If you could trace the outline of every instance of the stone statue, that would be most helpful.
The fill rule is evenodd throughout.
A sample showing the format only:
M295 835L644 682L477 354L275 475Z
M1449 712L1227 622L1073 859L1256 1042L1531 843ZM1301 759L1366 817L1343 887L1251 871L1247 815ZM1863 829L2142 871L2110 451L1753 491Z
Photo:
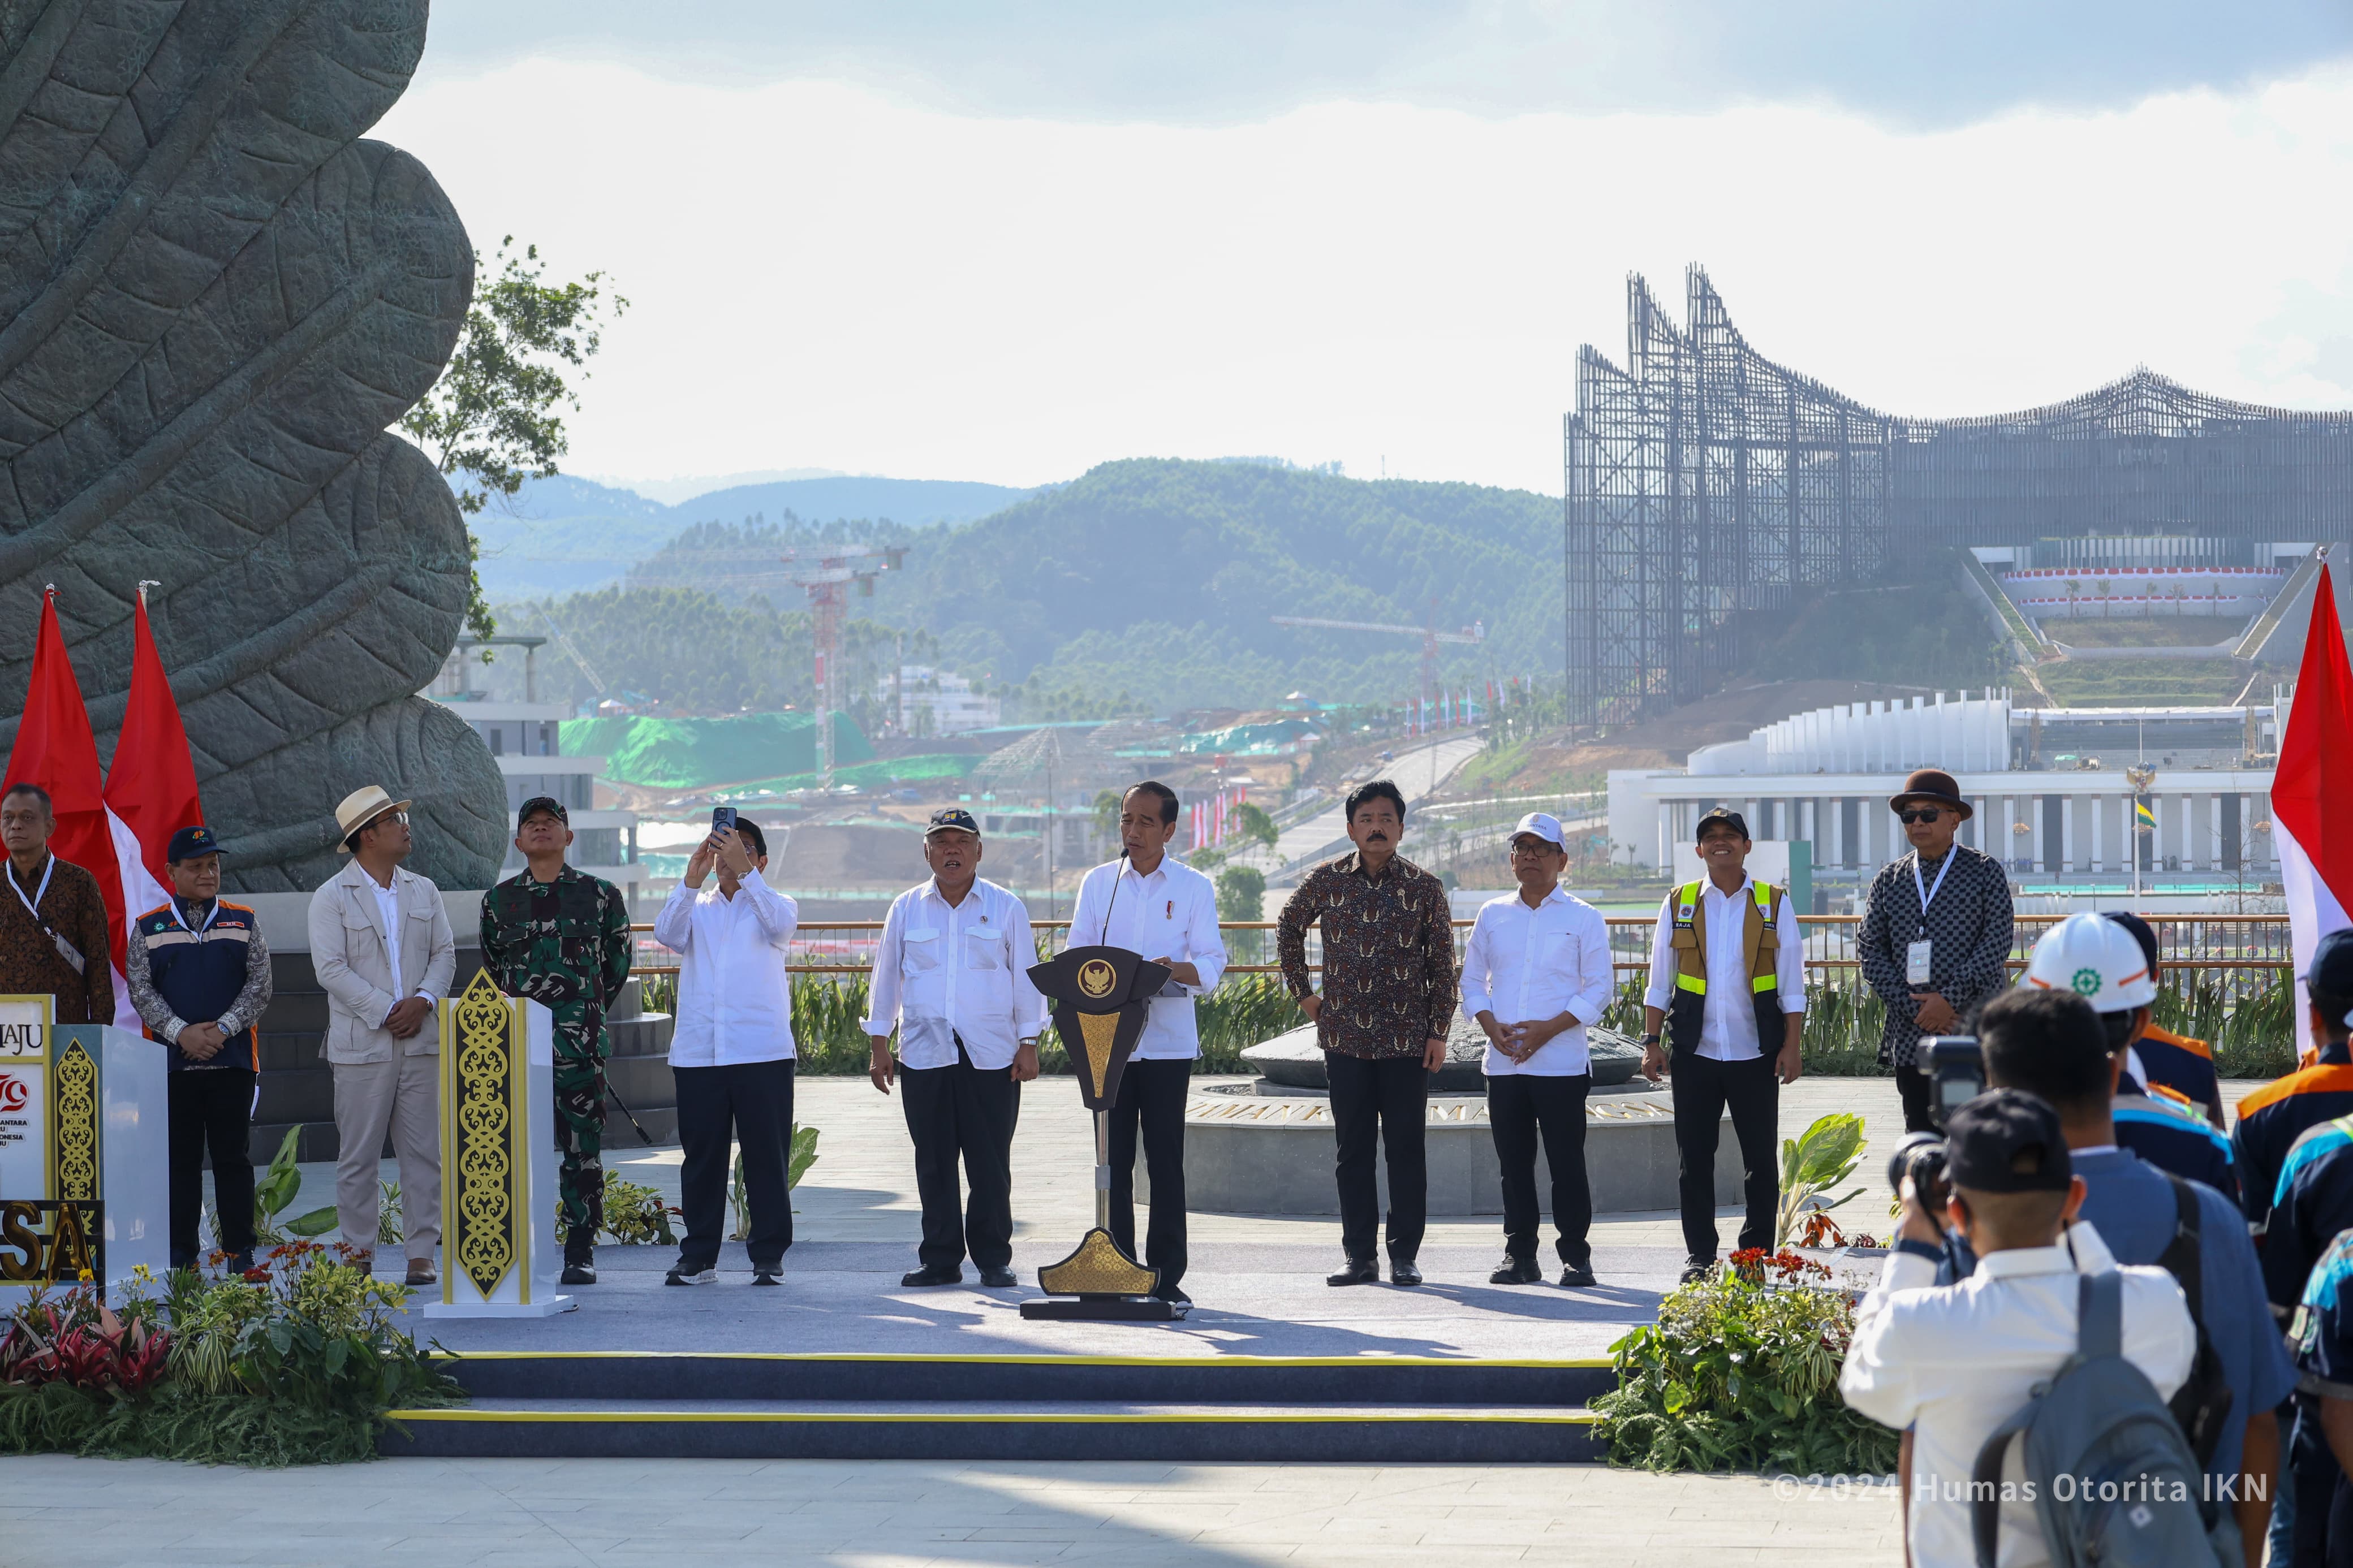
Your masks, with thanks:
M469 593L468 536L448 486L427 458L387 430L432 384L450 356L471 291L473 255L459 217L426 168L394 147L357 139L404 90L426 39L427 0L0 0L0 747L14 742L43 585L49 583L104 755L111 753L128 691L136 584L152 578L151 617L186 722L207 816L224 841L227 887L249 892L311 889L335 870L333 803L368 782L416 801L417 870L447 888L488 887L507 838L504 785L483 743L454 713L419 698L454 644Z

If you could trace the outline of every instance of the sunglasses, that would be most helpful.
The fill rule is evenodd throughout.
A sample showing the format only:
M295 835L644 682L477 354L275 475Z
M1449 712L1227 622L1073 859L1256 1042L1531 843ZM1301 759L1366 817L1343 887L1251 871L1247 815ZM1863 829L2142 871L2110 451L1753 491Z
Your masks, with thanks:
M1935 823L1946 813L1937 808L1915 808L1898 813L1899 822L1907 825L1917 823Z

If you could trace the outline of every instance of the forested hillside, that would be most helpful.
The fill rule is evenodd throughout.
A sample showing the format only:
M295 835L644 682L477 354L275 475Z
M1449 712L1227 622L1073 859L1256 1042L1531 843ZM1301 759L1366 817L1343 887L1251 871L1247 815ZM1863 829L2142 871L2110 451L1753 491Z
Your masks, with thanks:
M1420 645L1415 637L1275 626L1273 616L1420 625L1433 607L1441 628L1484 622L1485 647L1445 648L1441 668L1450 685L1560 668L1563 634L1559 500L1530 492L1460 485L1365 480L1253 465L1147 459L1113 463L963 527L885 524L710 523L689 530L629 573L632 591L698 591L733 603L703 648L685 630L654 637L627 629L634 593L588 595L552 606L592 660L634 668L650 645L716 674L738 656L785 659L789 670L742 683L739 705L760 706L805 678L790 662L807 645L798 594L777 561L786 549L841 538L907 543L904 568L855 605L858 664L888 668L887 633L920 634L948 667L1018 695L1024 717L1089 716L1129 705L1163 712L1196 706L1261 706L1298 689L1324 700L1380 701L1415 689ZM719 710L720 689L702 679L677 679L678 697L606 669L607 681ZM646 600L670 625L687 599Z

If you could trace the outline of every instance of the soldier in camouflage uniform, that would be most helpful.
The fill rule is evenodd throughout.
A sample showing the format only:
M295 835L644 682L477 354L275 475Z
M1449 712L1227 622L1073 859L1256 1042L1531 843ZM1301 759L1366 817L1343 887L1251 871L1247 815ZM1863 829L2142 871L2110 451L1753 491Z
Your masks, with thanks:
M583 874L565 862L573 837L565 808L552 797L541 796L523 803L514 842L529 862L526 870L490 889L480 904L480 944L485 966L502 991L544 1003L553 1017L560 1209L566 1235L564 1284L594 1284L593 1241L602 1224L603 1171L600 1154L607 1053L605 1015L628 978L633 948L625 897L614 884Z

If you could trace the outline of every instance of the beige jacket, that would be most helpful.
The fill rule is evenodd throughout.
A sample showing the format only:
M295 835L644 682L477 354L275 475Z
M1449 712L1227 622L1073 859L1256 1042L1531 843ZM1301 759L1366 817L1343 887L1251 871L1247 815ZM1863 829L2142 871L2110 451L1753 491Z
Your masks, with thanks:
M309 935L315 974L330 998L324 1056L329 1062L350 1064L389 1061L398 1055L433 1055L438 1049L438 1029L432 1018L408 1040L396 1040L382 1025L396 1001L375 885L355 859L314 893L309 910ZM404 994L425 994L438 1000L448 996L456 967L454 935L438 891L430 880L396 867L393 885L398 911L400 973Z

